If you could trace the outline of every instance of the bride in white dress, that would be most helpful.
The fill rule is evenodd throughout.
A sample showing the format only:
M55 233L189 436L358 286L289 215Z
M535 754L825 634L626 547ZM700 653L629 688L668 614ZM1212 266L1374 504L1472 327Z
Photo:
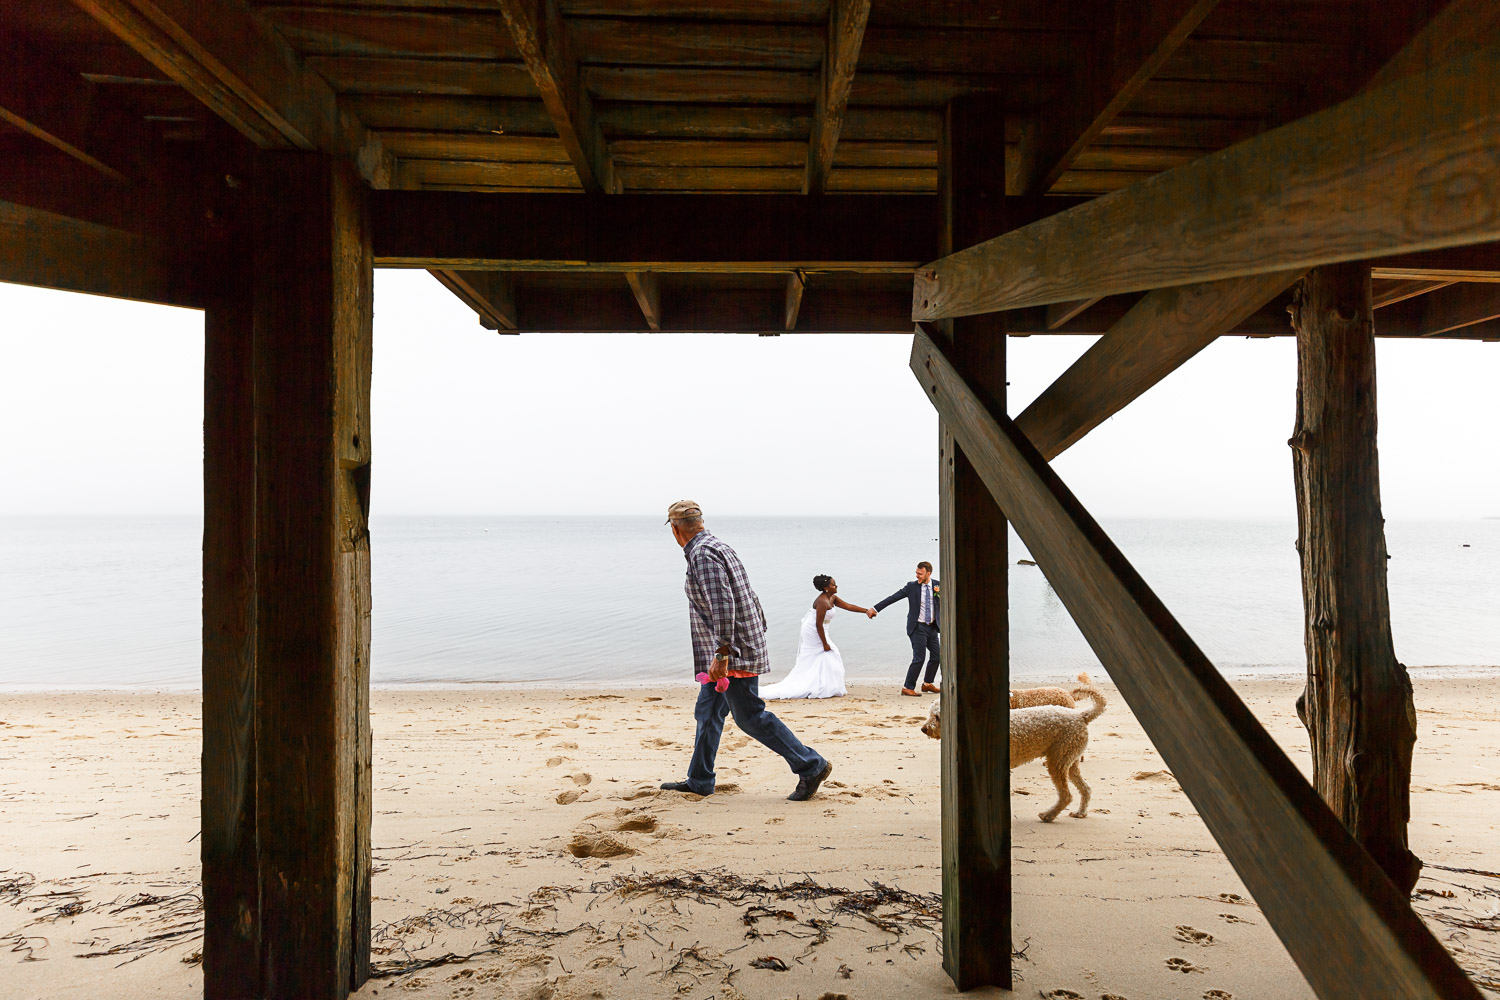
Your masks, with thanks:
M783 680L760 688L759 695L764 700L838 697L846 694L843 663L840 652L828 637L827 630L837 608L874 618L875 614L872 610L851 605L836 596L838 583L829 576L819 575L812 581L819 595L801 621L798 653L795 665Z

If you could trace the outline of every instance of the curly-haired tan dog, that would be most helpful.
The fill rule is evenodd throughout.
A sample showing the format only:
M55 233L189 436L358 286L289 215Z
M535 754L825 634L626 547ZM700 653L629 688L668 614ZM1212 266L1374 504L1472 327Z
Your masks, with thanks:
M1015 689L1009 690L1009 708L1014 709L1047 705L1056 705L1069 708L1076 707L1076 699L1088 694L1093 682L1085 671L1077 674L1077 680L1083 687L1068 689L1051 686Z
M1012 709L1010 713L1010 768L1042 757L1058 793L1058 800L1051 808L1039 814L1042 822L1052 822L1071 801L1070 780L1079 790L1080 800L1078 809L1070 814L1077 819L1086 816L1092 790L1081 775L1081 761L1088 742L1088 724L1104 712L1105 700L1097 688L1090 686L1076 690L1078 695L1088 695L1092 703L1090 709L1082 710L1049 705ZM928 718L921 728L923 733L936 740L941 737L940 703L933 703Z

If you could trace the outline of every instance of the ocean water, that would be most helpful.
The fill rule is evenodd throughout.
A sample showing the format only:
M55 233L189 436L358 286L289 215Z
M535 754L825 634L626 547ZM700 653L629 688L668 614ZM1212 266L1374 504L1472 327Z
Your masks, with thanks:
M372 522L374 616L372 670L377 685L489 682L577 682L615 684L690 682L691 666L681 552L656 518L384 517ZM191 687L199 683L200 523L194 518L0 518L0 687ZM1104 528L1213 661L1229 674L1287 674L1303 670L1301 613L1294 524L1276 521L1134 520L1104 521ZM918 559L938 563L935 518L718 518L711 527L740 552L769 617L774 678L793 664L799 619L814 599L813 574L834 574L845 600L869 606L911 579ZM1398 657L1409 666L1500 666L1500 519L1462 522L1391 522L1387 527L1393 626ZM1101 668L1038 568L1014 564L1030 555L1013 535L1011 549L1012 673L1019 678L1053 678ZM894 680L910 659L899 603L873 621L844 612L831 629L851 679Z

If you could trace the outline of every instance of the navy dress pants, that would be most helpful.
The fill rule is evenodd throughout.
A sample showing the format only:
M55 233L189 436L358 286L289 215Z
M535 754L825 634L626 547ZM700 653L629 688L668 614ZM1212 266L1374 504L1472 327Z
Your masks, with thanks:
M904 687L914 691L917 686L917 679L923 665L924 655L927 661L926 666L925 683L932 684L939 670L939 631L931 625L918 623L910 636L913 652L913 659L907 672Z
M821 755L807 747L768 709L758 693L759 677L743 678L730 677L728 690L717 692L713 683L700 685L700 693L695 708L696 738L687 778L688 787L697 794L710 795L715 789L715 761L726 718L731 713L740 729L784 758L792 771L800 777L814 778L826 768L827 762Z

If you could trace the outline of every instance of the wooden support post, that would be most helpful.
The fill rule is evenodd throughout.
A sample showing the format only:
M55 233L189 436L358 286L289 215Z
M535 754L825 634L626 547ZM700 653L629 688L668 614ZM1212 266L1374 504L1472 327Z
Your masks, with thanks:
M944 967L960 991L987 985L1011 988L1007 527L1005 518L947 426L940 428L940 555L943 589L941 629L943 651L942 834ZM1005 230L1004 103L992 96L955 99L946 109L940 163L940 241L945 255L1000 234ZM1003 412L1005 396L1005 317L987 315L953 320L947 333L952 357L967 379Z
M795 331L800 312L807 279L802 271L795 271L787 276L785 294L784 327L787 332Z
M1405 667L1396 660L1390 624L1385 541L1380 501L1376 428L1376 381L1371 278L1368 265L1351 263L1313 269L1297 288L1292 311L1298 346L1297 419L1292 445L1297 502L1308 677L1307 691L1299 705L1310 736L1315 788L1403 894L1411 892L1422 865L1408 848L1409 789L1416 720L1412 691Z
M370 483L370 392L373 273L365 187L353 169L318 153L262 153L257 161L254 323L256 448L257 706L256 777L260 871L263 997L341 999L367 979L369 966L370 790L369 668L370 570L367 519Z
M653 332L659 332L661 328L661 301L659 279L654 272L626 272L627 282L647 324Z
M210 238L205 281L204 484L202 683L203 748L201 774L201 857L205 917L203 953L204 995L208 1000L260 997L260 900L256 804L256 488L255 424L252 347L253 291L247 205L234 204L220 217L230 221ZM251 192L242 184L237 190L225 189L236 201L247 200Z
M1089 644L1108 667L1122 695L1318 997L1379 997L1383 1000L1479 1000L1479 992L1371 858L1350 835L1178 623L1012 421L982 398L980 389L965 382L933 338L918 329L910 367L988 489L1005 510Z

